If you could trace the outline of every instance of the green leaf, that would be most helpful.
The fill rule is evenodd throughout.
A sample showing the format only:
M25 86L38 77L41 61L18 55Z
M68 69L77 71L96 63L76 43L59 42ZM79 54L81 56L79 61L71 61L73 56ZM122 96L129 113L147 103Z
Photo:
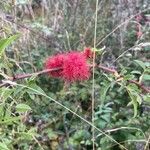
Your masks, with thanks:
M135 70L130 73L132 74L137 74L141 75L141 72L136 70Z
M38 130L34 127L32 128L26 132L21 132L19 133L22 140L30 140L30 142L33 138L33 136L36 137L34 136L39 136L39 135L36 131Z
M77 141L81 141L81 140L89 138L90 136L89 132L88 132L85 130L77 130L79 131L75 132L74 136L73 134L73 139Z
M142 100L141 95L140 97L137 93L136 95L136 99L140 106L142 104Z
M145 62L145 66L148 67L150 67L150 62Z
M104 87L101 89L100 94L100 99L102 103L104 103L106 96L107 93L112 84L110 83L106 83Z
M17 112L25 112L31 110L31 107L27 105L22 103L23 104L18 104L16 107Z
M146 95L145 94L143 98L144 100L145 101L150 102L150 94Z
M134 109L134 117L138 116L137 115L138 102L140 105L141 103L141 97L139 100L139 96L136 96L138 95L134 93L137 92L127 87L127 90L130 97L132 101L131 103L130 101L130 105L132 102ZM129 104L128 103L128 105L129 105Z
M111 121L110 120L110 114L103 114L105 115L101 115L101 119L102 119L107 122Z
M34 127L32 128L28 131L28 135L29 134L33 136L37 135L37 131L36 133L37 129L38 128Z
M102 111L105 113L111 113L112 111L112 109L110 108L108 108Z
M0 124L6 124L4 125L8 124L7 125L15 124L13 123L21 119L20 116L18 117L11 117L3 118L3 120L0 120Z
M10 98L10 96L14 90L14 89L1 88L0 91L1 95L0 93L1 100L5 101L9 96Z
M23 5L28 4L28 0L17 0L16 3L18 5Z
M27 89L27 92L28 94L37 94L37 95L41 95L39 93L43 94L43 95L45 95L45 92L37 85L34 82L31 82L29 83L29 87L35 89L36 91L33 91L33 90L32 91L30 89ZM37 92L36 92L37 91Z
M102 54L103 50L104 52L105 47L104 45L104 47L99 49L95 48L92 48L93 53L94 51L99 54Z
M135 62L145 70L145 66L144 62L143 62L139 60L134 60L134 62Z
M14 41L18 38L19 35L18 34L16 35L10 36L9 38L3 39L0 40L0 58L5 49L7 47Z
M3 150L9 150L9 149L5 143L0 142L0 149Z
M150 80L150 75L146 74L145 73L142 77L143 80Z
M96 121L96 125L100 128L102 129L106 126L107 122L101 119L100 119Z

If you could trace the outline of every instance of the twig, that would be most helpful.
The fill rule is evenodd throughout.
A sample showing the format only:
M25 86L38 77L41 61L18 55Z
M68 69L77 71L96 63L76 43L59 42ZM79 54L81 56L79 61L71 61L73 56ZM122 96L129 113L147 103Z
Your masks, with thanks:
M109 133L121 130L135 130L140 131L143 135L145 139L146 137L146 136L142 130L138 128L132 127L118 127L120 128L109 129L103 132L107 133L111 134ZM101 133L97 135L96 138L100 137L101 135L102 137L102 133Z
M108 72L112 73L116 73L117 71L113 69L100 65L97 67Z
M97 67L107 72L111 73L118 76L116 76L118 79L119 75L122 79L123 77L124 76L120 76L118 72L117 71L117 70L106 67L100 65ZM150 93L150 88L149 87L145 87L143 84L138 82L139 81L131 80L126 80L130 83L134 83L135 84L140 88L147 93Z
M63 68L56 68L52 69L48 69L33 73L23 74L16 75L12 77L8 77L7 79L3 80L0 81L1 85L0 83L0 88L6 86L10 85L9 82L4 82L7 81L16 81L22 79L28 78L34 76L38 76L44 74L46 74L50 72L61 70ZM138 82L139 81L131 80L126 80L130 83L136 84L136 85L140 88L147 93L150 93L150 89L149 87L145 87L143 84ZM117 71L118 70L113 69L100 65L98 66L97 67L107 72L114 74L114 75L117 74L119 75ZM122 75L121 77L123 78Z
M149 149L148 146L150 142L150 134L147 141L146 142L146 146L145 144L144 150Z
M144 85L139 83L138 81L132 80L128 80L129 83L134 83L135 84L144 91L148 93L150 93L150 88L149 87L145 87Z
M61 70L61 68L56 68L52 69L48 69L33 73L23 74L16 75L12 77L10 77L5 80L1 80L0 83L3 83L1 84L0 84L0 88L4 86L8 86L10 84L4 81L8 81L6 80L10 81L14 81L22 79L28 78L32 76L37 76L51 72L59 70Z

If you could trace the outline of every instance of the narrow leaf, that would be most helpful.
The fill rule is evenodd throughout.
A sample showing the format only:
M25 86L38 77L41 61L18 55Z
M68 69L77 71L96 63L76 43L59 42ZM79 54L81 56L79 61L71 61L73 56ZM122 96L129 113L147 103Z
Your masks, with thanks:
M18 34L16 35L10 36L9 38L3 39L0 40L0 56L1 56L5 49L7 47L14 41L18 38L19 35Z
M9 149L5 143L0 142L0 149L3 150L9 150Z
M132 89L128 88L127 90L130 97L132 101L130 104L132 103L134 108L134 117L138 116L137 115L138 104L139 98L137 102L137 98L135 94Z
M146 74L144 74L142 78L144 80L150 80L150 75Z
M100 99L102 103L104 103L106 96L106 95L108 91L111 86L111 83L106 83L106 84L101 90L100 95Z
M134 62L138 64L140 66L145 70L145 66L144 62L143 62L139 60L134 60Z
M27 105L22 103L23 104L19 104L16 106L16 110L19 112L25 112L31 110L31 107Z

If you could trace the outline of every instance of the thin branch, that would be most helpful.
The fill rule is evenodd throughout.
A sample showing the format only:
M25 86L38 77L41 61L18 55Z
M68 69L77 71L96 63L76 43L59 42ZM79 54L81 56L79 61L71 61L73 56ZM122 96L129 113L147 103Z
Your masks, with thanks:
M129 83L134 83L135 84L144 91L148 93L150 93L150 88L149 87L145 87L144 85L139 83L138 81L132 80L128 80Z
M97 67L107 72L114 73L118 72L117 71L113 69L100 65Z
M146 137L146 136L142 130L138 128L132 127L118 127L120 128L109 129L103 132L107 133L111 134L109 133L121 130L135 130L140 131L143 135L145 139ZM97 135L96 138L97 138L103 135L102 133L101 133Z
M6 86L10 85L10 83L6 81L16 81L22 79L28 78L34 76L38 76L44 74L46 74L50 72L61 70L63 68L55 68L53 69L48 69L33 73L22 74L16 75L12 77L7 77L9 78L0 81L1 85L0 83L0 88ZM137 82L139 81L131 80L126 80L130 83L136 84L139 88L140 88L147 93L150 93L150 88L145 86L141 83ZM107 72L114 74L114 75L117 74L119 75L117 71L118 70L113 69L100 65L98 66L97 67ZM122 75L121 77L123 78Z
M138 82L139 81L131 80L126 80L130 83L136 84L136 85L140 88L147 93L150 93L150 88L149 87L145 87L143 84ZM117 70L106 67L100 65L97 67L107 72L111 73L115 75L116 73L118 79L119 75L119 72L118 74ZM122 78L123 80L123 76L119 76Z
M0 84L0 88L4 86L8 86L9 84L9 83L5 82L6 80L10 81L14 81L27 78L34 76L38 76L44 74L46 74L50 72L61 70L61 68L56 68L52 69L48 69L33 73L23 74L16 75L12 77L10 77L5 80L1 80L0 83L3 83L1 84Z
M40 71L35 73L27 74L17 75L12 78L12 77L8 80L13 80L14 81L20 79L28 78L32 76L37 76L43 74L44 74L55 71L61 70L61 68L56 68L52 69L48 69Z

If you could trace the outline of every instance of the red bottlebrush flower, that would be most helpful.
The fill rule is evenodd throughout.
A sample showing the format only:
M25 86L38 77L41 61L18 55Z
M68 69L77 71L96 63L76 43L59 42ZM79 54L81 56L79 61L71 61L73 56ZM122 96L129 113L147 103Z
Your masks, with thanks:
M63 54L57 54L57 55L50 57L46 60L45 65L45 69L52 69L59 68L63 68L64 56ZM49 73L51 76L56 77L62 77L62 70L64 69L60 69L60 70L53 71Z
M50 57L46 60L45 67L45 69L49 69L62 68L59 70L50 72L49 74L54 77L61 78L68 82L79 81L83 80L87 80L90 76L90 68L88 64L87 65L87 60L88 58L92 58L93 53L90 48L87 48L83 51L85 52L71 52L62 54L58 54L54 56Z
M92 48L85 48L83 54L87 59L90 58L94 57L93 56L93 53L91 49Z
M89 78L90 74L90 69L86 61L86 57L80 52L71 52L67 54L65 59L64 61L63 70L63 74L62 72L64 80L71 82L76 81L87 80Z

